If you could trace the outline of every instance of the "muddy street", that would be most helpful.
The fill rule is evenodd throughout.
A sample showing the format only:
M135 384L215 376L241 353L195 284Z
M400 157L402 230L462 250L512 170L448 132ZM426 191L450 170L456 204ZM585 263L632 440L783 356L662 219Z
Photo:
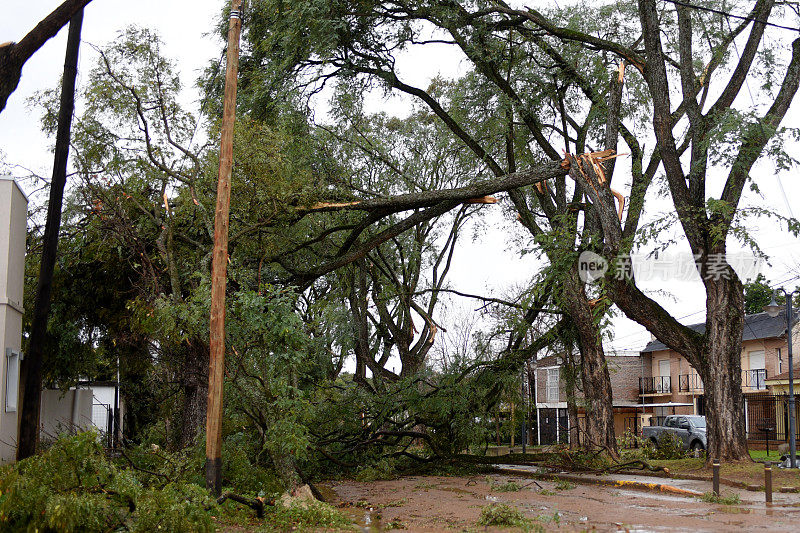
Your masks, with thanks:
M781 500L768 509L763 502L763 493L757 493L735 505L714 504L695 498L643 491L572 483L567 481L542 481L516 476L493 474L468 477L407 477L395 480L370 482L340 481L326 484L328 494L335 496L341 509L350 514L365 531L405 528L410 531L430 532L467 530L490 531L496 530L478 525L482 509L494 503L502 503L518 508L538 529L566 531L721 531L742 530L797 531L800 518L800 504L788 499Z

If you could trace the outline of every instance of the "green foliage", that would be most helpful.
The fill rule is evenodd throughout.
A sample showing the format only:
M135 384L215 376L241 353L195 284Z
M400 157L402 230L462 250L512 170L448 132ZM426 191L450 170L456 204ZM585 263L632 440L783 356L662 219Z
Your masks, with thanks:
M512 481L510 481L503 483L495 483L490 481L490 489L495 492L516 492L522 489L520 485Z
M278 531L315 530L319 528L330 529L349 529L353 522L334 507L322 502L303 502L287 507L280 505L268 508L265 513L265 531Z
M560 479L556 482L555 489L561 491L567 490L571 490L575 488L575 484L567 480L564 480Z
M396 468L396 463L386 458L382 458L371 464L360 467L356 472L355 479L362 482L370 482L380 480L394 479L398 476L398 472Z
M741 500L738 494L736 493L726 496L712 492L706 492L699 498L704 502L720 504L725 505L737 505L741 503Z
M92 431L73 436L60 438L45 452L13 465L5 466L0 477L0 526L5 531L105 531L121 529L144 532L159 529L181 532L214 530L210 515L206 508L211 502L206 491L199 486L178 480L153 484L138 476L138 471L118 467L105 456L97 434Z
M613 463L607 454L589 450L577 449L579 450L564 450L559 453L559 461L566 466L573 468L577 467L592 470L598 469L601 470L609 466Z
M501 503L494 503L482 508L478 522L478 525L488 527L492 526L509 527L516 527L528 530L541 528L541 524L536 524L515 507Z
M673 433L665 432L660 433L654 446L650 442L650 446L643 447L643 452L647 458L662 460L668 460L681 459L689 457L691 452L685 449L683 443L679 437Z
M628 429L621 436L617 437L617 445L620 450L640 450L652 444L649 439L645 439Z
M749 314L762 313L765 305L769 304L772 298L773 291L763 274L759 273L755 280L750 281L744 284L745 313Z

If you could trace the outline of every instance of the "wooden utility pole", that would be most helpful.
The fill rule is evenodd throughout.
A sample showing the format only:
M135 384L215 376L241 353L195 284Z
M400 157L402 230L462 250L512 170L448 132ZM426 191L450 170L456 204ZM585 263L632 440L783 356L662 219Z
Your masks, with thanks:
M54 163L40 265L28 350L21 367L23 389L17 455L18 460L32 456L36 452L39 436L39 424L44 348L52 289L52 284L57 252L69 151L71 125L74 109L75 88L83 13L82 7L72 17L69 27L54 153Z
M228 236L231 178L233 159L233 139L235 118L240 35L241 31L241 12L242 0L232 0L229 25L225 92L221 136L220 161L215 218L215 226L212 268L212 287L210 317L210 354L206 433L206 486L217 497L221 492L221 439L225 344L225 300L228 252Z

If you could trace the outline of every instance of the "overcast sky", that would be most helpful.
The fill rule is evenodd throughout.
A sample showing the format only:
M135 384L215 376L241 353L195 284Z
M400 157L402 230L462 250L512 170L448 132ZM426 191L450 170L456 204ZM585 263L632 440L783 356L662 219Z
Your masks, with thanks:
M209 35L224 2L213 0L124 2L109 0L94 0L86 9L82 36L84 41L97 45L105 44L127 25L134 24L157 29L165 42L163 54L177 60L186 88L184 100L197 110L198 94L193 85L202 68L219 56L223 45L216 35ZM0 115L0 147L7 163L19 164L46 176L50 176L52 164L51 146L53 141L42 134L39 127L39 111L27 107L26 100L38 90L54 87L62 74L66 29L50 41L25 65L20 85ZM536 273L538 261L533 253L521 258L510 242L514 224L503 218L499 206L488 208L483 231L466 235L456 254L451 279L453 288L468 292L500 294L509 285L522 282ZM800 243L774 221L752 222L754 235L770 257L771 265L763 265L762 271L772 282L785 282L793 287L797 283ZM762 196L746 190L744 204L775 208L781 215L800 214L800 208L791 202L800 195L797 171L777 173L770 162L761 160L754 172ZM704 320L705 296L700 281L680 281L673 279L656 279L642 283L643 289L658 295L659 301L685 324ZM441 45L434 52L413 50L401 58L398 69L409 80L422 86L436 74L452 77L464 71L466 64L457 53ZM57 5L58 1L31 0L27 2L5 2L0 27L0 42L18 40ZM639 350L651 336L641 327L623 317L614 320L614 338L607 347L628 350ZM375 95L369 107L399 114L407 112L408 102L397 98L385 101ZM649 219L670 210L671 202L651 192L647 207ZM81 48L80 76L85 76L97 59L88 46ZM797 127L799 104L795 102L783 124ZM688 254L688 246L684 242L673 247L671 254ZM468 302L462 308L478 307ZM624 186L622 178L617 184L618 189ZM617 176L625 166L621 162ZM671 230L680 235L680 227Z

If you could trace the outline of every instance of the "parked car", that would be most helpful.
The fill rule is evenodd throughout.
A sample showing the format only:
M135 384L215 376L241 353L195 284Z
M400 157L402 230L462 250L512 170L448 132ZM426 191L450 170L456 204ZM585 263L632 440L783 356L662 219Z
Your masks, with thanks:
M647 426L643 427L643 437L650 440L656 446L661 435L665 433L670 433L676 435L685 448L697 452L705 450L707 446L706 423L706 419L704 416L690 415L671 415L666 417L665 421L663 426Z

